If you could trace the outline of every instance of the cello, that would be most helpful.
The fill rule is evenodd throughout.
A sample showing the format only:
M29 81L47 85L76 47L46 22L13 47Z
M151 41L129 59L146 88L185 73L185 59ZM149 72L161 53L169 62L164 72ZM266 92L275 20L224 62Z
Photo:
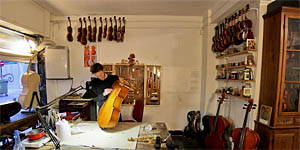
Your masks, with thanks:
M127 81L120 78L120 80L115 81L113 85L112 86L113 90L110 94L108 98L101 108L98 114L97 120L98 124L102 129L107 128L114 128L117 124L119 120L120 114L120 107L124 98L126 97L131 86Z
M225 94L223 93L219 101L218 107L217 111L216 116L211 116L210 119L210 127L211 129L209 135L206 136L205 141L205 148L210 149L226 149L230 146L228 145L227 144L227 140L225 136L224 131L229 127L229 123L227 119L221 116L219 116L220 107L223 102L225 98Z
M255 109L256 105L257 104L253 104L253 102L249 102L249 103L247 106L246 104L244 105L248 107L243 109L246 109L246 111L242 128L237 128L233 130L232 135L232 140L234 143L234 149L257 149L258 143L259 145L260 138L257 132L256 132L252 130L247 127L246 126L247 121L249 112L252 110L250 109Z
M35 52L30 59L29 64L27 70L22 76L21 80L23 88L21 93L20 94L18 98L18 102L22 105L22 108L29 108L30 106L31 100L33 96L33 92L37 92L38 91L38 87L40 82L40 76L36 73L30 70L33 58L38 55L38 52ZM33 107L37 106L38 101L33 101L32 107L33 105Z

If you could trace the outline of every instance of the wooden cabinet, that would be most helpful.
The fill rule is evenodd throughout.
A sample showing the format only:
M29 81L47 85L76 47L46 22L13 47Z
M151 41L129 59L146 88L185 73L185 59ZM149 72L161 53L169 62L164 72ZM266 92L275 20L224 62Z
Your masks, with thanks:
M255 129L261 137L261 142L259 148L286 149L295 149L299 148L300 139L299 138L300 126L299 122L300 112L300 97L299 99L300 91L300 15L300 8L286 7L284 6L274 12L264 15L264 35L263 48L262 65L261 86L260 90L259 115L260 116L256 122ZM269 121L266 126L260 119L264 115L260 115L263 111L260 106L266 106L273 109L267 117Z

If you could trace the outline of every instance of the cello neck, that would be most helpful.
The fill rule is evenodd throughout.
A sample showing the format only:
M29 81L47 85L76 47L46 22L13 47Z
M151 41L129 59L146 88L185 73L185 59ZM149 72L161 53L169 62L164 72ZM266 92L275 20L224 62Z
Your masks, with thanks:
M222 94L221 98L220 98L217 111L214 121L212 132L215 132L217 127L217 123L219 115L220 107L223 102L225 98L225 94Z
M241 149L242 149L245 135L246 130L246 126L248 118L248 115L252 108L253 103L251 101L247 107L245 115L243 124L240 137L239 142L238 148Z
M27 73L30 73L31 63L32 65L32 60L33 60L36 55L37 57L38 52L36 52L31 56L27 70Z

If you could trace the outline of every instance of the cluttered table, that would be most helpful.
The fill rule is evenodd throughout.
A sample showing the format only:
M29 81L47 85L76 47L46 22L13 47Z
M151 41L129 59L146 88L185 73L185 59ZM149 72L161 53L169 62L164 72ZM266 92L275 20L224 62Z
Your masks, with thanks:
M155 123L148 123L126 122L119 122L115 128L111 129L101 129L96 121L83 121L76 124L70 124L72 128L72 135L62 140L60 144L62 149L71 149L75 148L84 149L97 148L101 148L116 149L114 148L123 149L153 149L156 142L157 137L159 136L161 140L161 144L159 145L162 149L166 148L166 141L171 142L172 140L169 134L166 124L161 122ZM54 148L54 144L50 141L40 148L43 149L49 149Z

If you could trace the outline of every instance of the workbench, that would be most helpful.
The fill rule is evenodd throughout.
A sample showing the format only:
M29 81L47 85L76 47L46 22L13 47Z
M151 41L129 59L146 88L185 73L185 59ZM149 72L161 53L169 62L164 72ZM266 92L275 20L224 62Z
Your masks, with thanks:
M109 149L113 148L122 149L154 149L155 136L160 136L162 140L166 139L169 141L173 141L169 135L168 130L166 124L162 122L154 123L148 123L126 122L119 122L117 126L113 129L100 129L92 129L91 125L92 126L97 125L97 121L83 121L81 126L89 126L90 130L88 134L89 134L89 138L88 142L89 144L94 141L94 144L91 146L85 143L84 139L86 138L84 134L81 135L79 134L71 137L70 140L61 142L61 148L64 149L73 149L73 148L77 149L104 148L104 149L108 148ZM128 141L131 137L129 131L127 134L125 130L130 130L134 130L138 129L136 136L131 138L138 138L153 137L152 142L140 140ZM98 132L105 132L107 134L113 136L110 136L104 140L100 135L92 135ZM54 148L54 144L50 141L40 149L49 149ZM109 143L113 141L114 143L114 147L106 147L108 142ZM106 143L103 148L96 145L100 143ZM161 148L166 148L165 142L163 143ZM82 138L82 142L78 141L78 137ZM149 124L152 128L152 130L149 130ZM69 142L73 140L73 143ZM128 147L125 146L128 145ZM99 130L104 130L100 131Z

